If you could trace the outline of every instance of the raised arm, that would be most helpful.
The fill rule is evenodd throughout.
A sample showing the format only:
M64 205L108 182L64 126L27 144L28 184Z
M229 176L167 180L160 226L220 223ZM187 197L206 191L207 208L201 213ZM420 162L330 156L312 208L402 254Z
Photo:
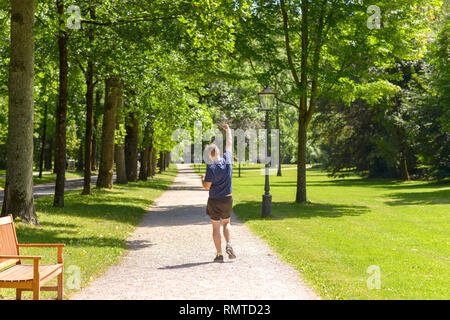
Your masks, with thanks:
M226 133L226 142L225 151L232 151L232 135L230 127L226 124L223 127Z

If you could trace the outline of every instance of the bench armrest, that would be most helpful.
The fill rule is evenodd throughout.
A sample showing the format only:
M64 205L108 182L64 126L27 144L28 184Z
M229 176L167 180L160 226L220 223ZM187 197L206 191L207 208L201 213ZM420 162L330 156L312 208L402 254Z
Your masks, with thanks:
M12 255L0 255L0 259L17 259L34 260L39 260L43 257L39 256L30 256Z
M19 247L64 247L67 245L63 244L18 244Z
M63 259L62 248L65 247L65 244L18 244L18 247L48 247L57 248L57 263L63 263Z

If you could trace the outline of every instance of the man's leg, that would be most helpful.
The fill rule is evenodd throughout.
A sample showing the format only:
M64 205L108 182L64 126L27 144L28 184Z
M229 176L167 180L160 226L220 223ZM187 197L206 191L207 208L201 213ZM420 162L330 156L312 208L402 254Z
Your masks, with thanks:
M226 251L229 256L230 259L232 259L236 258L236 256L231 246L231 229L230 218L222 219L224 237L225 237L227 243L226 246Z
M230 243L231 241L231 233L230 222L230 218L226 219L224 219L222 220L223 230L224 237L227 243Z
M213 238L214 242L217 252L217 254L221 254L222 250L221 249L221 244L220 225L220 220L213 220L211 219L213 230Z

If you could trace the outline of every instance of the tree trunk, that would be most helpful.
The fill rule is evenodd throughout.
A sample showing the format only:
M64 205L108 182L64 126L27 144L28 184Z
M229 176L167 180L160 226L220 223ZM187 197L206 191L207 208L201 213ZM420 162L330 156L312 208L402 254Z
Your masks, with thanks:
M154 176L156 175L157 169L157 152L155 148L153 146L151 153L152 151L152 158L151 156L152 161L151 166L151 175Z
M98 125L98 115L94 114L93 134L92 141L92 145L91 166L91 170L95 171L97 167L97 145ZM95 109L98 109L100 105L101 95L100 91L96 91L96 98Z
M117 108L119 102L121 87L117 77L112 77L106 80L105 91L105 100L103 121L102 136L101 156L99 172L96 187L103 188L107 188L111 189L113 185L114 148L115 142L116 114Z
M126 172L128 181L135 182L137 181L137 172L138 150L139 128L139 122L134 112L129 112L129 121L127 121L126 129L125 144L125 156Z
M148 156L149 148L147 145L142 152L141 150L140 164L139 179L139 180L144 181L148 180L147 179L148 161Z
M65 31L64 4L62 0L57 0L57 10L59 18L59 23L60 29L58 37L59 59L59 98L56 113L56 124L55 137L56 141L55 150L55 166L56 178L54 199L53 206L58 207L64 207L64 188L65 178L66 156L66 122L67 110L68 88L68 76L67 45L67 32Z
M48 138L48 143L45 155L45 163L44 167L47 171L48 170L52 169L52 165L53 145L53 138L52 136L49 140Z
M86 84L87 88L86 95L86 120L85 139L85 143L84 147L85 151L84 181L82 194L87 195L91 193L91 176L92 164L93 142L93 119L94 97L94 92L93 73L94 73L92 60L89 60L86 72Z
M306 150L307 128L307 124L305 124L301 116L299 116L298 127L298 141L297 164L297 185L296 202L303 203L307 201L306 194Z
M77 166L76 171L79 172L83 172L84 168L83 150L83 147L82 138L81 141L77 156Z
M120 145L116 144L115 147L115 155L116 169L116 173L117 177L116 178L116 182L119 184L127 184L128 182L126 173L125 162L125 156L124 145L122 144Z
M152 167L153 159L152 160L153 154L153 144L152 139L149 146L148 158L147 163L147 177L153 177L152 171Z
M42 174L44 165L44 157L46 141L47 122L48 114L48 105L49 104L45 103L44 111L43 126L42 139L42 143L40 152L39 171L39 178L42 178Z
M97 121L94 120L93 133L92 138L91 165L91 172L96 170L97 160L97 136L95 132L97 131L98 127L96 123Z
M33 153L34 103L34 37L33 33L34 15L34 0L11 0L11 36L8 93L9 91L8 127L6 184L2 211L2 215L13 214L14 217L19 217L26 223L39 224L35 210L33 195Z
M171 152L167 151L165 153L165 169L167 169L169 167L171 158L170 157L170 153Z
M400 167L402 179L405 181L409 181L410 179L410 178L407 166L407 162L405 153L402 152L402 154L400 162Z
M82 193L83 195L87 195L91 194L91 173L92 167L93 139L93 120L94 98L94 64L92 54L88 58L87 70L86 68L85 79L87 89L86 92L86 108L85 143L84 147L85 151L85 158L83 190ZM92 45L94 38L93 27L89 31L89 40ZM92 19L95 19L95 9L91 7L90 10L90 15Z
M120 184L126 184L128 183L126 171L125 156L124 137L118 137L115 145L115 149L114 154L115 152L116 174L116 182ZM119 130L121 125L125 121L124 117L123 106L123 98L121 93L118 104L117 108L116 125L116 130Z
M160 174L164 171L163 166L164 161L163 157L164 153L163 151L160 151L158 163L159 168L159 172Z
M278 137L278 161L277 176L282 176L281 163L282 163L281 158L281 149L280 138L281 134L279 132ZM280 129L279 124L279 110L278 101L277 99L276 106L276 129L278 130Z

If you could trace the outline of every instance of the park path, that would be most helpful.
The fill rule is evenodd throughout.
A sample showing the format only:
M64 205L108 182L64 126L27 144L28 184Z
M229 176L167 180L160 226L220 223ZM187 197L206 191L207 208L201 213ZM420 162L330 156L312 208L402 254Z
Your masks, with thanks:
M34 199L49 195L54 195L55 189L55 185L54 181L49 183L33 185L33 193ZM71 178L65 180L65 185L64 190L66 191L75 190L83 187L84 178ZM97 179L97 175L91 177L91 184L95 184ZM4 197L4 192L3 188L0 192L0 202L2 202ZM115 174L114 177L115 179Z
M77 300L104 299L199 299L203 300L218 299L319 299L312 291L305 286L294 269L280 261L271 249L232 215L232 243L238 258L234 260L228 260L225 253L225 263L212 263L215 251L211 236L212 232L209 219L205 214L205 205L209 194L201 186L200 177L187 165L178 165L179 172L172 186L157 199L128 241L129 250L124 256L121 262L107 270L105 274L93 281L72 298Z

